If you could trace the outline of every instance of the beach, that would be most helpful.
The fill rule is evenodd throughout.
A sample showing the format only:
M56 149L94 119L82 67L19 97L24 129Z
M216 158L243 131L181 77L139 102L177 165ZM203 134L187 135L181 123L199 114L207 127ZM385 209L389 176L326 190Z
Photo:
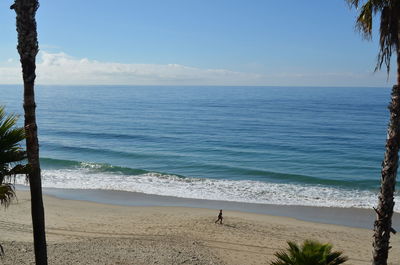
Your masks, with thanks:
M267 264L274 259L273 253L286 247L286 241L291 240L298 242L311 239L332 243L335 250L340 250L351 259L345 264L371 264L372 242L372 233L370 229L299 220L295 218L269 215L242 211L224 210L224 225L214 223L218 213L218 209L199 208L188 200L187 204L195 207L169 206L154 206L156 199L148 200L150 206L127 206L78 200L62 199L63 195L56 197L45 191L44 201L45 205L49 264L238 264ZM0 260L1 264L30 264L34 261L33 252L29 192L20 189L17 194L18 200L0 214L0 239L5 249L6 256ZM400 258L394 254L400 248L400 240L398 236L392 236L392 253L389 264L400 264ZM331 209L335 216L347 216L349 210L355 215L362 214L362 209L336 209ZM325 208L309 207L317 213ZM398 213L394 224L398 226ZM110 194L105 194L104 198L110 198ZM145 205L144 201L139 199L141 205Z

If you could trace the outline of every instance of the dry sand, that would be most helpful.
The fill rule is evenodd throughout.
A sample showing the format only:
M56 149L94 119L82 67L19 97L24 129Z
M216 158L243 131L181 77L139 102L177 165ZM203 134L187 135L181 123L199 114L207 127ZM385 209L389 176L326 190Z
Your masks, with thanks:
M178 207L143 207L119 206L72 200L64 200L49 196L45 196L46 223L49 263L54 264L169 264L230 264L234 265L267 264L274 259L273 253L286 247L286 241L291 240L301 242L306 239L313 239L334 244L334 249L343 251L351 259L345 264L371 264L371 253L372 231L365 229L307 222L289 218L230 211L224 211L224 225L214 224L218 210ZM0 212L0 241L5 248L6 256L0 259L0 264L33 264L33 253L29 195L27 192L18 192L18 202ZM393 236L390 264L400 264L399 248L400 244L400 236Z

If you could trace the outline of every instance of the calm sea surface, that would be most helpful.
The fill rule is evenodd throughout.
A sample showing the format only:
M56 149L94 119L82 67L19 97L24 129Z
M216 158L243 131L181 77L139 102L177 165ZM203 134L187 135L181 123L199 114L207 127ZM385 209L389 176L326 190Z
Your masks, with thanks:
M44 187L123 190L182 197L280 204L352 207L370 207L376 204L376 195L379 187L380 165L383 157L388 117L387 105L390 98L390 90L386 88L335 88L251 87L139 87L117 86L37 86L37 112L41 150ZM22 88L18 86L0 86L2 93L0 104L5 105L7 111L22 114Z

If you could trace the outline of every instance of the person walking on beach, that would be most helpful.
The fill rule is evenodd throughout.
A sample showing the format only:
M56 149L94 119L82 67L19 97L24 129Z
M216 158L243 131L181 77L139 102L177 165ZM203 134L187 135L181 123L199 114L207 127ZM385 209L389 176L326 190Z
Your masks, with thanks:
M222 213L222 208L219 213L218 218L215 222L216 224L219 220L221 225L223 220Z

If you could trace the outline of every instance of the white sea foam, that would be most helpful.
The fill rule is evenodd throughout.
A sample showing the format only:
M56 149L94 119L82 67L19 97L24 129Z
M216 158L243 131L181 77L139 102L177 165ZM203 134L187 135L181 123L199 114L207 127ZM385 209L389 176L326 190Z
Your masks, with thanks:
M83 189L96 189L128 191L187 198L231 201L257 203L285 205L301 205L310 206L370 208L376 205L377 201L377 194L370 191L353 189L340 189L335 187L331 187L315 185L306 185L271 183L246 180L227 180L200 178L184 178L173 175L167 175L156 173L149 173L138 175L126 175L101 172L94 172L90 168L47 170L43 170L43 187ZM17 179L17 184L25 184L24 178ZM395 206L395 211L400 212L400 205ZM396 201L400 198L396 196Z

